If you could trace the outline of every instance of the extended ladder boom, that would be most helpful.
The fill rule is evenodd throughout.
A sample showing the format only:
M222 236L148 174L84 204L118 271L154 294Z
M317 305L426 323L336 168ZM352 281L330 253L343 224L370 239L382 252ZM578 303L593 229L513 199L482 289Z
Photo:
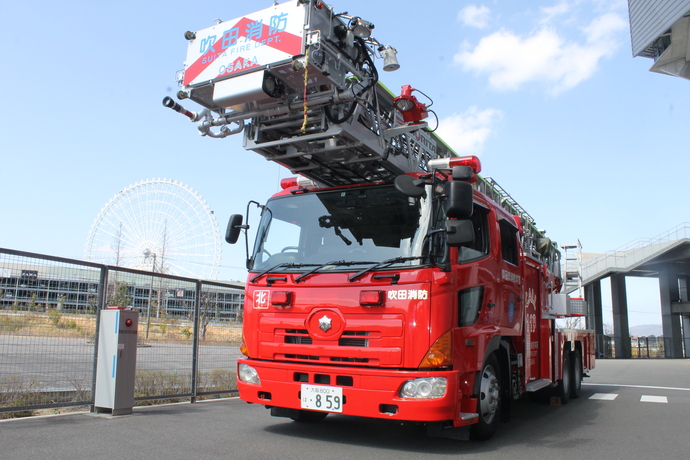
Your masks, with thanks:
M429 161L458 156L422 121L428 108L409 95L411 87L403 87L403 94L397 98L379 81L374 59L383 58L383 69L389 71L398 69L395 49L381 44L370 34L375 26L362 18L334 11L332 7L316 0L293 0L195 32L187 32L188 48L184 70L178 72L178 81L182 88L177 95L179 99L190 99L204 107L199 113L190 111L166 96L163 104L183 114L198 124L200 134L218 139L243 132L245 149L253 151L323 186L350 185L380 181L391 182L400 174L429 171ZM492 179L480 177L474 186L512 214L521 218L523 228L523 250L538 258L537 241L543 235L536 229L533 218Z
M389 46L383 46L370 35L373 25L357 17L336 13L322 2L293 0L231 21L223 22L198 32L186 32L189 43L185 69L177 75L182 88L178 95L180 99L188 98L205 107L200 113L189 112L167 97L165 104L183 113L198 123L200 134L215 137L224 137L244 131L244 147L319 183L328 186L390 180L403 172L426 171L429 159L450 157L454 153L418 119L408 124L394 107L394 95L379 83L374 58L383 57L385 70L397 69L396 50Z

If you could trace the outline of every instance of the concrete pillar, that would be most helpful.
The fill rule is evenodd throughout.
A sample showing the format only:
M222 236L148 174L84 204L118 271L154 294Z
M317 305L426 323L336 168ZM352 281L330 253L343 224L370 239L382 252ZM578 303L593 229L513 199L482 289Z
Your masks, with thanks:
M615 274L610 276L611 282L611 287L614 330L614 338L616 358L623 359L627 359L632 357L632 352L629 329L625 275L623 274Z
M601 284L601 280L596 280L585 286L585 299L587 302L588 313L586 319L586 328L595 331L595 338L596 356L601 357L605 356L606 343L604 334L603 323L602 301Z
M594 330L597 335L604 335L603 324L602 301L601 284L601 280L596 280L585 286L585 300L587 301L588 309L588 314L586 320L586 325L587 329Z
M684 315L683 318L683 342L685 345L685 357L690 359L690 315Z
M684 357L686 358L690 357L690 314L684 313L681 317L682 332L683 338ZM686 303L689 301L688 289L689 281L688 276L679 276L679 289L680 301Z
M672 313L672 303L680 301L680 292L678 279L678 275L671 270L670 267L663 267L659 272L660 301L661 307L663 334L665 341L665 352L666 358L683 358L682 347L681 319L680 315Z

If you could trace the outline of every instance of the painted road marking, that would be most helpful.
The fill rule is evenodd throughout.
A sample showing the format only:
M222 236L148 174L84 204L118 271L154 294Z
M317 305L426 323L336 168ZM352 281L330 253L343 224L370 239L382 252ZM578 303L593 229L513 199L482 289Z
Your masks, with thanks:
M669 387L657 386L634 385L618 384L591 383L584 383L583 381L582 386L596 386L619 387L633 388L652 389L670 390L677 391L690 391L690 388Z
M618 395L619 394L605 393L595 393L588 399L598 400L602 400L611 401L616 399Z
M639 402L664 403L664 404L668 403L668 397L664 396L642 395ZM612 393L595 393L588 399L606 401L611 401L615 400L618 396L618 394Z
M639 402L665 403L668 403L668 398L665 396L658 396L642 395Z

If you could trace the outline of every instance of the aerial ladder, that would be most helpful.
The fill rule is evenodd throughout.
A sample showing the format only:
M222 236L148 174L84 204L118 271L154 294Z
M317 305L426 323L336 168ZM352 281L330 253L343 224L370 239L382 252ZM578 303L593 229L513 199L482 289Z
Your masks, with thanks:
M382 59L384 72L399 69L395 48L381 43L372 34L374 24L315 0L293 0L229 21L222 22L197 32L187 31L188 48L184 69L178 72L177 80L181 88L177 95L178 100L188 99L204 107L198 112L190 111L168 96L162 104L196 121L200 135L217 138L243 133L245 149L251 150L320 186L330 187L377 182L391 182L400 174L431 171L437 165L457 156L422 120L428 116L430 104L421 103L414 93L425 94L406 84L397 97L380 82L374 59ZM478 176L474 187L491 198L515 216L522 231L523 251L536 257L547 252L537 247L537 240L544 241L531 216L504 190L492 179ZM548 251L551 258L559 258L559 251Z
M371 34L374 25L360 18L335 12L332 7L316 1L291 1L227 22L223 22L198 32L187 32L185 36L189 41L186 64L178 79L182 87L177 96L181 99L189 99L205 107L199 112L190 112L168 97L163 103L198 123L199 133L212 137L224 137L244 131L244 147L322 185L332 186L390 180L406 172L425 171L429 160L455 155L440 139L425 129L428 123L408 118L407 123L395 106L407 109L411 116L426 109L408 89L405 96L397 98L380 82L374 58L384 58L384 70L398 69L395 48L381 45Z

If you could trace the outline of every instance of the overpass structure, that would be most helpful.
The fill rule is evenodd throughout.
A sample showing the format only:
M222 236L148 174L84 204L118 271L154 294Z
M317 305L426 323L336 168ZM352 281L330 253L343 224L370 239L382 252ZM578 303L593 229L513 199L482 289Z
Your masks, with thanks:
M616 356L622 358L633 357L629 335L628 314L626 288L626 276L659 278L660 298L663 334L666 339L665 354L667 358L690 357L690 302L688 296L688 287L690 283L690 223L683 223L661 235L651 239L640 239L624 247L593 258L581 260L580 273L588 306L587 327L595 330L598 335L603 333L601 280L609 276L611 284L614 336Z
M649 71L690 79L690 0L628 0L632 50L634 57L646 57L655 60Z

